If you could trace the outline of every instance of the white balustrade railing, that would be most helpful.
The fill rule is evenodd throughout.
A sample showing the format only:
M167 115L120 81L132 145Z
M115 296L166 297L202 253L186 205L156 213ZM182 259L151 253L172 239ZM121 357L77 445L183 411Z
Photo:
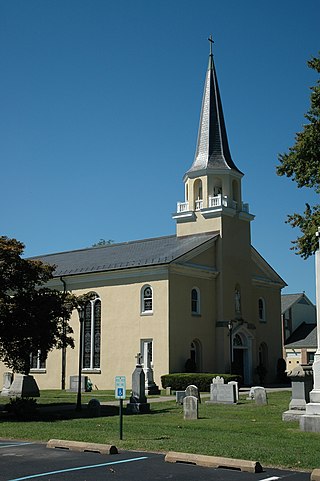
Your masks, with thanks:
M227 207L237 210L237 206L238 206L237 202L231 199L226 196L220 194L216 196L208 196L208 208L212 208ZM189 210L189 202L177 202L177 212L179 213L188 212ZM203 209L203 201L204 200L200 199L195 201L195 211L199 211L199 210ZM241 203L241 210L244 212L249 213L249 203Z
M249 204L247 203L242 203L242 211L248 213L249 213Z
M201 199L197 200L195 202L195 210L198 211L202 209L203 207L203 200Z
M187 212L189 209L189 203L187 202L178 202L177 205L177 212L179 213L183 212Z

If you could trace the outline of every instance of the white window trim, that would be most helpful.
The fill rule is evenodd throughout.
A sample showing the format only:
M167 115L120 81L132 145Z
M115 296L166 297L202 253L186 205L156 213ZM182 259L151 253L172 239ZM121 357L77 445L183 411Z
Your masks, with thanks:
M266 304L264 298L260 297L259 296L258 303L258 314L259 322L264 323L268 322L267 321L266 316ZM263 311L263 315L264 316L260 317L260 301L262 301Z
M149 316L153 315L154 311L154 294L152 286L150 284L146 284L144 285L143 285L140 291L140 315L143 316ZM144 292L146 288L150 288L151 289L151 293L152 309L150 310L144 310L144 303L145 299L144 296Z
M102 308L101 298L98 296L94 299L90 300L91 313L90 317L91 321L90 330L90 367L82 367L82 371L87 372L89 371L93 373L96 372L101 372L101 327L102 321L100 318L100 366L95 368L93 367L94 349L94 341L95 343L94 334L94 322L95 324L94 313L95 304L99 299L101 310ZM85 337L83 334L83 357L84 355ZM102 317L102 310L101 312L101 319ZM82 363L83 365L83 361L82 359ZM84 325L83 328L84 330Z
M30 371L30 372L32 371L34 373L46 373L46 367L42 368L40 366L40 350L38 350L37 357L37 367L33 368L31 366ZM45 367L46 365L46 359L45 361Z
M191 290L191 314L194 316L200 316L201 314L201 301L200 290L199 288L194 286ZM197 310L195 311L193 311L192 306L193 302L192 295L193 290L195 290L197 293Z

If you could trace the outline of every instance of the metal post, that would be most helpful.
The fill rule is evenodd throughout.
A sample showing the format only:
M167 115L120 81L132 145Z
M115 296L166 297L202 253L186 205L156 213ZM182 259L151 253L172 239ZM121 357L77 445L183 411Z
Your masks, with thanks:
M79 347L79 358L78 379L78 385L77 398L76 411L81 411L82 407L81 398L81 382L82 366L83 344L83 334L84 312L84 307L82 306L78 308L80 326Z
M120 399L120 407L119 411L120 419L120 440L124 439L123 438L123 399Z
M229 348L230 366L230 375L232 374L232 370L233 352L233 338L232 340L233 323L231 319L228 323L229 337Z

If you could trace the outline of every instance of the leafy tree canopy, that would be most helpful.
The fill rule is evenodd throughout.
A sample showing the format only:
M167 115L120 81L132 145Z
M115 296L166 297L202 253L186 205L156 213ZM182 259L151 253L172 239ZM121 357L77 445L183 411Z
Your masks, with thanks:
M114 243L114 241L110 239L106 240L101 238L98 242L93 244L92 247L102 247L100 246L110 245Z
M40 351L42 359L46 359L49 352L54 348L60 348L64 346L75 346L71 336L72 330L68 323L73 309L77 306L77 300L73 295L44 287L44 284L52 278L54 266L46 265L39 261L21 258L25 246L15 239L11 239L0 235L0 360L6 364L12 371L28 374L30 370L30 355Z
M320 81L318 80L315 86L311 87L310 104L310 109L304 116L309 122L303 126L303 130L295 135L295 144L289 148L289 152L284 154L279 155L280 164L277 168L277 174L281 176L287 176L297 183L298 188L306 187L314 189L316 193L320 193ZM293 246L292 248L297 254L306 259L316 251L318 243L315 234L320 224L320 205L318 204L311 206L308 203L303 214L295 213L288 215L288 222L293 227L298 227L302 235L292 242ZM314 57L308 62L308 66L320 74L320 58L318 54L318 57Z

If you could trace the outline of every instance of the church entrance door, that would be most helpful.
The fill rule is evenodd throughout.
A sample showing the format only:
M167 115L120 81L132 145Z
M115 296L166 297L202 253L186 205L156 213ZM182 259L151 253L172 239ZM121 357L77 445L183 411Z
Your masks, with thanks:
M232 373L235 374L240 375L244 380L244 350L242 349L234 349L233 356L233 358Z

